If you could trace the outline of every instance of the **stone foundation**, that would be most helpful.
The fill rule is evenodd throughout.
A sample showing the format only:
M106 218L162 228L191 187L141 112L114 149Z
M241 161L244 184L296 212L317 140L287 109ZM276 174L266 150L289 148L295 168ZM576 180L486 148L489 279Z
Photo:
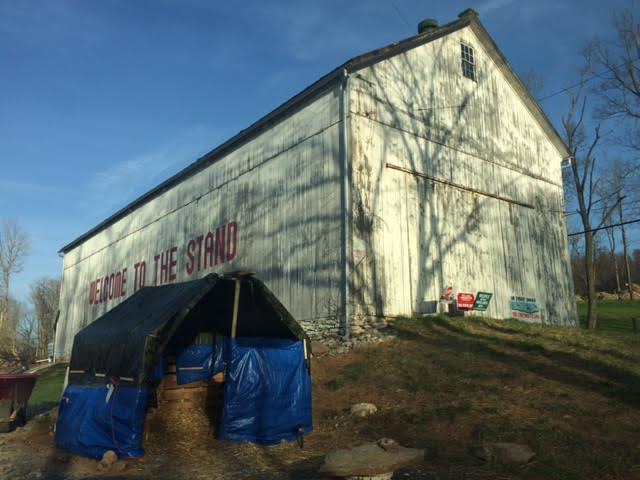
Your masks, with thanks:
M351 318L351 336L356 337L361 336L373 331L377 331L385 329L388 325L388 319L385 317L379 317L368 315L356 315Z
M311 339L320 340L337 340L343 338L343 327L341 321L335 318L301 320L299 323ZM351 317L350 330L350 336L355 337L365 335L370 332L384 330L388 325L389 318L358 314Z
M317 319L299 322L312 341L312 350L315 355L334 354L344 353L357 348L379 343L394 336L387 328L391 317L379 317L371 315L360 314L352 316L349 341L345 341L341 323L334 318L328 319Z

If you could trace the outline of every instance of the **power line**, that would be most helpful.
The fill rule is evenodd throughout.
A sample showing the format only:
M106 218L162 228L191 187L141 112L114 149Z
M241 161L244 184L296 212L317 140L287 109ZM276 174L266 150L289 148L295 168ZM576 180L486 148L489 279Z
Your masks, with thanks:
M633 201L624 203L625 207L627 207L631 206L632 208L637 205L640 204L640 200L635 200ZM605 207L601 207L593 208L589 211L592 212L603 211L608 209L612 207L611 206L607 206ZM561 212L566 216L575 215L577 215L581 213L578 211L565 211Z
M640 222L640 219L634 219L636 220L626 221L621 223L610 225L604 226L594 229L586 230L581 232L577 232L568 234L569 238L571 236L583 235L581 234L592 232L596 232L602 230L616 227L624 225L636 223Z
M605 71L595 74L581 81L548 95L538 98L536 101L541 102L558 95L564 93L590 81L600 76Z
M391 3L398 15L403 21L407 26L409 29L413 29L411 25L404 16L396 4L395 0L391 0Z
M538 102L541 102L577 87L599 77L610 70L610 69L606 70L603 70L590 76L583 80L572 85L566 87L560 90L537 99ZM614 68L619 68L624 66L628 63L626 62L620 64L613 67ZM640 59L638 58L631 61L632 64Z

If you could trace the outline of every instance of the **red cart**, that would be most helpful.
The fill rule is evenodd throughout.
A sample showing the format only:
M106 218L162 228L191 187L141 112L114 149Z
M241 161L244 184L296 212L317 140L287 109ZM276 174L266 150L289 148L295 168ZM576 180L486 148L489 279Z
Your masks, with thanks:
M17 425L23 425L26 420L26 411L27 403L37 379L37 374L0 374L0 432L7 432Z

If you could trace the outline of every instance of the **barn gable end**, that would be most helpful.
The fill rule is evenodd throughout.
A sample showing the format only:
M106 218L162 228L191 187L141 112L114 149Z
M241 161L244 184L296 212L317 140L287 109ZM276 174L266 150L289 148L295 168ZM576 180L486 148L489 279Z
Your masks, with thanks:
M561 162L567 151L552 126L524 88L474 14L466 14L467 22L445 35L431 34L435 38L361 68L349 81L353 195L353 245L352 298L356 332L367 328L369 319L397 315L432 313L448 308L440 302L441 295L451 286L454 293L492 293L488 309L475 314L575 325L576 316L563 210ZM472 50L474 79L463 74L463 53Z

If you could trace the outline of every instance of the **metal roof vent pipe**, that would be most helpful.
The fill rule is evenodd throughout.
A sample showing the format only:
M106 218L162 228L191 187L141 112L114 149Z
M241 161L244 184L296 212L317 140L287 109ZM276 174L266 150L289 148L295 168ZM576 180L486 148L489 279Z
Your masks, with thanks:
M418 34L421 34L428 33L438 28L439 25L437 20L435 19L425 19L418 24Z

